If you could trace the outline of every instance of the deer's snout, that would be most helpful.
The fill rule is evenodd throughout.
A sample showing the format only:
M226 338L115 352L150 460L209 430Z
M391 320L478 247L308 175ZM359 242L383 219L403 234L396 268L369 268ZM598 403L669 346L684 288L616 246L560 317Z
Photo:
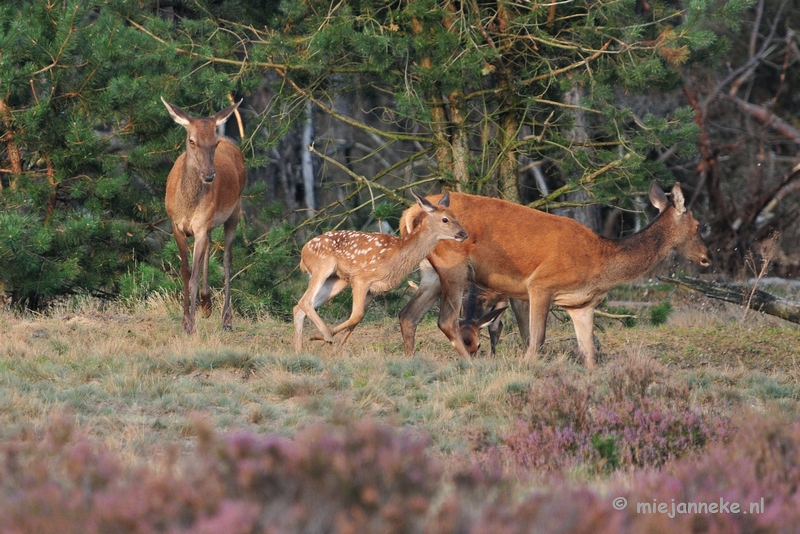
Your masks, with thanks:
M687 255L687 257L694 260L698 264L703 267L707 267L711 265L710 256L708 249L704 246L696 247L692 255Z
M209 173L203 173L202 178L205 183L213 183L214 180L216 175L216 171Z
M461 230L461 231L457 233L454 237L455 241L462 242L468 238L468 234L465 231Z

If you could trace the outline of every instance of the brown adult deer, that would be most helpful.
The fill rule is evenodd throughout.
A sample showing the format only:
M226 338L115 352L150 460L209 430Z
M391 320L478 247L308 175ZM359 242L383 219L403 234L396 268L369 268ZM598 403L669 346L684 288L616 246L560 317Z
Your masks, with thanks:
M416 229L402 237L351 231L332 231L313 238L302 248L300 269L310 275L309 286L293 310L295 333L295 350L299 353L302 349L302 333L305 317L309 317L321 332L321 336L315 338L330 342L337 333L344 331L342 345L364 316L365 308L376 294L384 293L396 287L434 248L440 240L464 241L467 236L455 216L449 209L449 195L441 196L436 206L412 192L416 200L420 215ZM352 286L353 298L352 313L348 320L330 329L315 311L348 286L348 285Z
M649 226L637 234L617 240L603 238L574 220L546 213L498 199L455 193L451 195L451 208L469 234L469 239L461 243L441 242L427 258L434 272L426 272L423 264L420 288L400 313L400 323L406 356L413 355L416 325L441 294L439 326L462 357L468 357L469 353L458 333L458 316L465 284L470 280L485 288L529 303L529 324L527 356L534 359L545 338L546 319L551 303L565 307L573 322L580 351L589 369L595 366L595 348L593 340L593 311L612 287L644 274L674 251L704 266L709 266L708 252L698 233L699 222L685 209L683 193L678 183L673 186L670 203L661 188L653 181L648 195L659 213ZM420 215L413 206L401 217L401 227L414 228Z
M186 149L177 159L167 179L165 204L167 213L172 221L174 237L179 250L184 291L182 327L187 334L194 333L199 279L202 267L203 288L200 294L200 308L206 318L212 313L208 277L210 234L213 229L224 223L224 303L222 313L223 330L232 330L232 313L230 307L230 281L232 254L231 248L241 211L241 197L246 181L246 173L242 153L234 143L217 135L217 127L225 123L241 102L232 105L210 117L194 117L161 98L175 122L184 127L187 133ZM188 262L188 236L195 236L191 271Z

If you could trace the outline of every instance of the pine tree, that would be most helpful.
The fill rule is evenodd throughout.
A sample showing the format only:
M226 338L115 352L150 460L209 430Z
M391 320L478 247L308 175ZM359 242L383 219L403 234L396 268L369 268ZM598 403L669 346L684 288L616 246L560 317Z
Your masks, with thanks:
M210 54L234 54L231 36L208 37L203 19L177 27L174 21L125 1L101 3L78 0L51 2L31 0L0 6L0 141L0 287L11 294L13 301L36 307L54 296L83 292L99 295L117 294L121 278L131 273L138 263L154 259L170 229L164 222L163 193L166 174L183 145L185 135L170 119L158 97L162 95L200 114L228 104L229 95L241 87L225 65L210 65L189 53L179 53L176 46L164 47L158 40L159 35L178 43L192 43Z
M592 200L632 207L631 194L644 192L652 179L673 182L664 160L693 153L697 131L688 108L660 114L635 112L629 103L633 95L655 95L674 90L680 82L679 69L701 61L710 62L724 46L709 29L710 16L734 23L748 2L733 0L724 5L698 0L685 8L675 3L616 0L604 2L537 2L422 0L398 3L385 0L346 0L332 4L323 0L283 3L266 31L239 28L252 42L252 55L279 65L284 99L310 99L332 117L355 123L333 105L338 95L359 93L363 107L384 121L377 134L411 162L431 150L431 174L453 189L521 199L516 181L522 156L539 165L545 162L559 187L540 196L532 205L553 207L566 192L588 190ZM415 180L427 178L415 171Z

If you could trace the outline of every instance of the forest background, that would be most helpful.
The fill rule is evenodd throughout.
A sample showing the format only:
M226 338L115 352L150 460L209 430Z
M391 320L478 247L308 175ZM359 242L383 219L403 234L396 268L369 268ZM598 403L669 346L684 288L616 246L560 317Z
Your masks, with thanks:
M778 239L770 268L776 276L794 277L800 267L797 175L800 98L790 88L797 84L799 53L794 25L800 5L790 0L721 1L565 0L543 3L525 0L153 1L31 0L0 6L0 295L13 304L37 309L65 296L77 294L137 300L153 292L177 293L180 289L179 262L163 203L166 175L185 142L185 132L171 120L159 96L197 115L209 114L242 97L241 115L228 122L224 133L239 142L249 167L244 212L235 243L233 293L236 312L287 315L300 292L296 253L309 236L330 229L394 230L412 189L426 193L444 188L503 198L574 217L608 238L639 231L653 215L645 193L652 179L666 186L680 180L714 257L714 273L735 278L748 275L747 257L760 243ZM221 279L221 235L215 235L212 283Z

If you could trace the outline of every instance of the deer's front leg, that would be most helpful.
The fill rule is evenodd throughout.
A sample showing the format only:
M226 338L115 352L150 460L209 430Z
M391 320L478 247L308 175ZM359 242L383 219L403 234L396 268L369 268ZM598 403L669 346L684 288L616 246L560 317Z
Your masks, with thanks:
M190 281L191 273L188 260L188 239L185 233L182 231L173 223L173 233L179 252L181 264L181 275L183 283L183 316L182 325L185 333L190 334L194 332L195 327L193 318L190 314Z
M584 358L587 369L594 369L596 362L596 352L593 333L594 306L588 306L583 308L567 308L568 313L572 319L577 339L579 352Z
M189 305L188 316L184 315L184 330L188 333L194 332L195 328L195 322L199 281L200 274L208 252L209 236L207 232L198 232L195 237L191 275L189 279L188 287L189 295ZM188 324L191 328L186 328Z
M366 306L370 303L374 296L369 290L369 285L365 283L354 281L352 285L353 299L353 303L351 315L346 321L334 327L331 331L334 336L338 333L343 331L345 332L340 344L344 344L352 332L364 317Z
M441 294L441 287L439 277L428 260L424 260L420 265L421 278L418 289L399 314L399 320L404 349L404 356L409 357L413 356L415 347L415 335L416 329L422 317L433 305Z

